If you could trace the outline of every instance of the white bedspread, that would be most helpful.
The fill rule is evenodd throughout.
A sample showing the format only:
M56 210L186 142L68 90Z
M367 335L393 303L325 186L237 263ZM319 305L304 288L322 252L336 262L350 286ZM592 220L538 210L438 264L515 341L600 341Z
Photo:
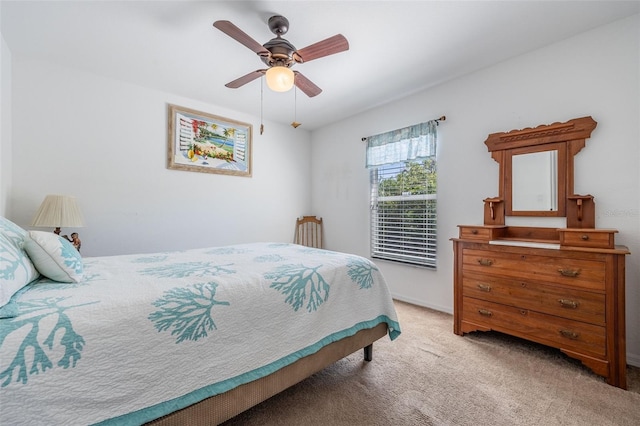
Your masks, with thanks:
M157 254L85 258L85 279L79 284L56 283L45 279L31 285L15 296L20 310L18 317L0 319L0 424L7 425L140 424L268 374L318 350L325 345L382 322L389 324L391 340L399 336L400 330L394 307L383 277L374 264L362 257L289 244L258 243Z

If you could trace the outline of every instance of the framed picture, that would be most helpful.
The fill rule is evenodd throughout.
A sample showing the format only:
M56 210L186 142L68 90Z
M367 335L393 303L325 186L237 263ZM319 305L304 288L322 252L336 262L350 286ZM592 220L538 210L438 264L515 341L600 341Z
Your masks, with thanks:
M252 126L249 124L170 104L169 111L168 169L243 176L251 177L252 135Z

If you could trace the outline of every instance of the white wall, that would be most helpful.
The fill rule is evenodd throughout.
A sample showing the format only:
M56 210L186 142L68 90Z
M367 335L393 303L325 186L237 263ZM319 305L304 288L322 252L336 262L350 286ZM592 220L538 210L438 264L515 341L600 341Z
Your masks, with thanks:
M453 253L450 238L458 236L457 224L481 224L483 220L483 198L498 195L498 164L491 159L484 142L488 134L561 121L591 115L599 124L575 160L575 193L595 195L597 227L618 229L617 243L627 245L632 254L627 257L626 290L627 345L630 363L640 366L640 196L640 180L638 164L640 160L639 16L626 19L446 83L393 103L350 118L313 133L313 149L312 207L325 220L327 248L369 256L369 187L368 172L364 167L365 145L361 138L446 115L447 119L439 127L438 165L438 267L436 271L381 261L376 262L387 278L393 294L397 298L448 312L453 310Z
M13 182L7 217L27 229L45 194L69 194L77 197L86 220L86 227L79 230L85 256L148 252L258 241L292 241L296 216L308 213L310 205L310 136L308 131L266 122L264 135L259 135L259 118L115 80L13 55ZM167 145L168 103L175 104L253 124L253 174L252 178L171 170L166 169Z
M7 200L9 195L12 178L12 163L11 159L12 155L11 142L11 102L12 98L11 83L11 53L3 37L0 35L0 215L5 216L7 209Z

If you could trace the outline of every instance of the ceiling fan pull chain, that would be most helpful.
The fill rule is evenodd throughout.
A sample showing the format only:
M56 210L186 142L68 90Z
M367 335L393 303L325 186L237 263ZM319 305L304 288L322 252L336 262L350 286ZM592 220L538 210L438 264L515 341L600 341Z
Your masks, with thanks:
M263 86L264 76L262 79L261 77L260 94L260 135L262 135L264 130L263 119Z
M297 122L297 87L294 86L294 120L291 124L292 128L296 128L301 125L301 123Z

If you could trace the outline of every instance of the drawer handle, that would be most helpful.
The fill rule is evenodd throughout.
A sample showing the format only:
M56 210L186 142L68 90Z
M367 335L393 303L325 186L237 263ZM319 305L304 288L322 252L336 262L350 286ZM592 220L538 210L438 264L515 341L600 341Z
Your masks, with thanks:
M558 269L558 272L562 275L566 277L576 277L579 275L580 271L580 269L573 270L571 269Z
M491 266L493 263L494 262L490 259L480 258L482 259L478 259L479 264L483 266Z
M577 308L579 304L578 302L566 299L558 299L558 301L562 307L567 308L575 309Z
M484 309L478 309L478 313L481 315L489 317L492 316L492 312L490 310Z
M473 229L472 228L471 233L474 235L478 234L478 230L477 229Z
M478 289L485 292L490 292L491 290L491 286L487 284L477 284Z
M582 235L581 238L581 239L585 241L589 240L589 236L585 234L586 235Z
M564 337L574 340L578 339L579 335L577 332L572 331L564 329L560 329L562 330L559 330L560 334Z

